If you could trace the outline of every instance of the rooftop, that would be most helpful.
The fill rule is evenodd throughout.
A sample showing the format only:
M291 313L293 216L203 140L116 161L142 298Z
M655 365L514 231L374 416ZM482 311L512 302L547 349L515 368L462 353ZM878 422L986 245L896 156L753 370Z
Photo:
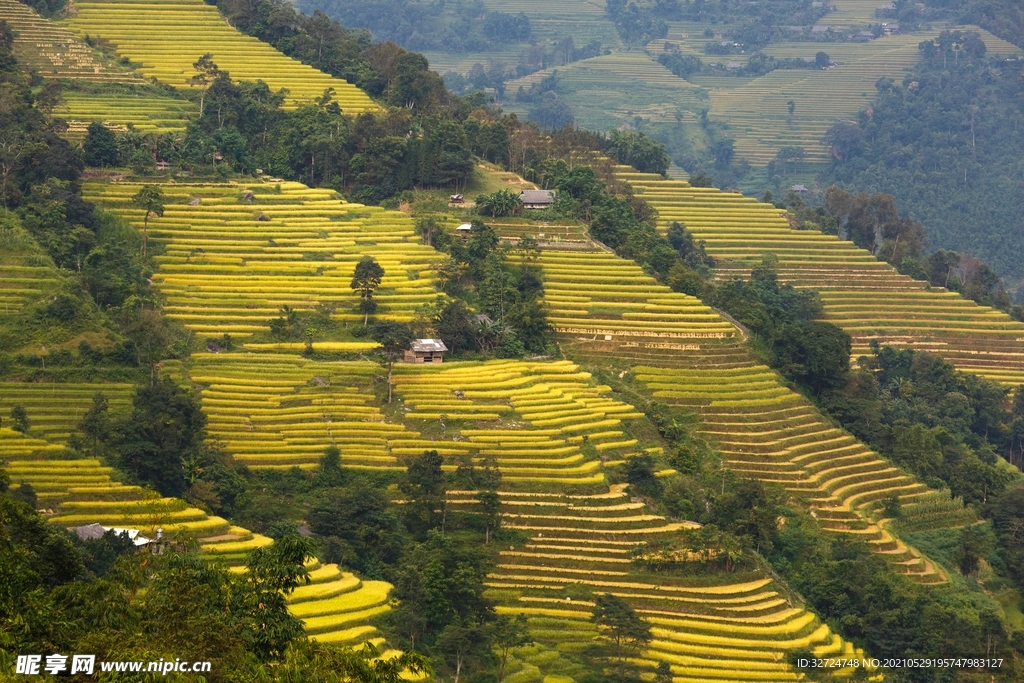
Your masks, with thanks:
M550 203L554 201L555 192L552 190L523 190L520 195L521 201L525 204L533 204Z
M441 339L416 339L411 344L411 350L415 352L442 352L449 351Z

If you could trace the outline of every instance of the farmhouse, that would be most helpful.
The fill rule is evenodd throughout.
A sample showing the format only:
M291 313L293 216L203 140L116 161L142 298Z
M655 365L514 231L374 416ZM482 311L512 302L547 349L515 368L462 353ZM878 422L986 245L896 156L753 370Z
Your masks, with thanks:
M413 363L443 363L442 353L448 350L442 340L438 339L417 339L412 342L409 350L406 350L404 354L404 361Z
M521 200L525 209L546 209L554 202L555 194L554 190L523 190L520 195Z

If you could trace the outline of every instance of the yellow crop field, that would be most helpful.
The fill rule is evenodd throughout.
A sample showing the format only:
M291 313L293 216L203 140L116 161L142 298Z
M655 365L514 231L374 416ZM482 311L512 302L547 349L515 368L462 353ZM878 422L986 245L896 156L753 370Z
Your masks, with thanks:
M334 88L333 98L347 114L379 109L365 93L342 79L335 78L288 57L255 38L243 34L227 24L216 8L199 0L141 0L129 3L104 0L86 0L75 3L76 13L66 24L78 36L98 36L106 39L115 45L119 54L141 65L138 70L147 79L154 78L178 88L188 88L190 79L197 74L192 64L209 52L220 69L229 72L234 81L262 79L274 91L284 88L288 90L286 105L293 108L317 99L329 88Z
M89 82L113 82L142 83L143 79L126 68L114 65L83 42L69 30L41 17L30 7L16 0L0 0L0 20L7 22L15 32L13 51L20 64L33 69L45 78L65 78Z
M297 182L274 184L162 184L166 207L163 217L149 219L150 238L165 243L166 253L156 258L160 268L153 281L167 300L164 314L200 334L246 337L269 328L269 323L285 304L301 312L326 303L337 307L333 317L340 321L362 321L363 316L355 311L356 295L349 285L356 264L365 254L374 256L386 272L377 297L380 307L376 317L410 321L417 307L433 302L438 295L431 269L437 253L421 244L409 218L402 213L344 202L331 190L309 188ZM129 199L140 187L128 184L88 184L84 195L142 228L143 217ZM373 346L356 345L343 350L364 350Z
M873 521L873 511L882 499L895 495L911 510L920 503L923 512L938 504L946 523L954 526L972 522L974 517L963 508L911 478L845 432L832 426L805 398L788 388L772 370L754 361L733 326L694 298L672 292L652 280L636 285L637 295L602 283L625 277L638 282L645 276L637 266L604 252L543 252L540 260L545 274L546 298L563 344L581 356L624 367L659 400L700 410L702 432L726 458L726 465L745 476L776 483L805 498L827 518L826 528L859 533L900 570L923 582L943 581L945 576L933 563ZM590 278L583 294L573 283L581 278ZM644 312L645 317L625 318L632 312Z
M1011 385L1024 384L1024 325L1003 313L974 303L954 293L911 279L851 243L819 232L794 229L774 206L712 188L694 188L685 183L620 167L621 174L659 213L659 227L664 230L669 222L681 221L696 238L705 241L708 253L718 259L717 278L743 276L768 253L777 255L779 280L820 291L825 309L825 319L845 329L853 339L853 359L870 354L870 343L917 348L938 354L962 369Z

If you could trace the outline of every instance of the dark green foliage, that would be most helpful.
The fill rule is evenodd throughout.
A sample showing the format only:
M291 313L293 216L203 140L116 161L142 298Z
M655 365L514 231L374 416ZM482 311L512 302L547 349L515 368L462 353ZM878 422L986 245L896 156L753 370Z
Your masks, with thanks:
M305 562L316 551L313 540L296 536L287 536L278 540L268 548L259 548L251 552L247 561L247 570L231 587L233 609L241 612L246 623L247 644L262 661L281 659L288 645L303 634L302 622L288 612L286 598L295 588L310 581Z
M433 316L437 331L451 351L466 350L496 351L500 357L521 357L525 352L544 353L548 347L552 329L547 320L547 311L542 301L543 287L540 270L536 262L540 251L533 237L524 238L514 249L499 245L500 239L494 229L477 219L473 219L468 240L453 239L446 246L452 258L441 269L453 273L447 284L447 291L463 293L456 287L463 282L476 290L479 308L486 315L487 319L473 320L468 308L460 302L443 303ZM517 263L509 255L518 255Z
M631 489L636 495L659 499L663 493L663 487L661 481L656 477L653 460L650 455L634 455L626 460L625 470L626 480L631 485Z
M892 193L909 214L926 225L931 245L966 252L991 264L997 273L1014 276L1023 274L1019 261L1009 256L1024 249L1019 226L1020 207L1013 179L1020 177L1024 132L1018 121L1018 107L1024 82L1021 61L983 60L963 49L955 56L948 41L943 48L927 41L922 48L926 61L900 84L880 80L870 116L863 112L857 125L842 124L829 133L835 163L826 176L850 188L867 190L880 189Z
M823 310L820 298L816 292L796 289L791 284L779 284L776 270L777 258L771 254L765 256L761 264L752 269L750 282L737 279L714 287L708 298L713 305L727 312L756 335L755 340L763 350L769 363L809 393L816 396L825 390L844 386L849 368L850 338L843 330L829 323L817 321Z
M330 446L325 449L323 456L320 459L317 472L317 480L322 486L329 487L334 487L344 485L346 478L345 473L341 465L341 451L335 446Z
M383 269L372 256L364 256L356 265L350 286L360 296L359 311L364 313L364 326L367 322L368 316L376 311L377 304L373 297L374 292L378 288L385 273Z
M956 559L958 568L963 575L968 576L977 574L979 562L987 556L993 549L992 536L991 532L987 527L969 526L960 530L960 545L958 549Z
M1002 386L975 376L957 372L948 362L925 352L884 347L872 357L862 359L861 370L851 373L847 385L822 394L822 405L850 431L911 472L934 485L948 486L953 496L962 496L967 503L982 504L1006 485L1008 476L995 466L995 454L1000 452L1014 458L1014 418L1006 405L1007 392Z
M389 500L383 491L360 483L347 486L330 488L316 495L307 514L308 527L321 539L321 548L326 561L339 563L373 577L382 578L386 566L394 565L401 555L406 541L405 532L399 519L388 507Z
M16 431L23 433L27 433L30 428L30 422L25 408L19 404L14 404L10 410L11 428Z
M669 243L678 253L687 267L700 271L714 266L714 259L706 253L706 244L704 240L695 240L690 232L686 229L685 225L674 220L668 227L666 235Z
M80 541L80 548L84 565L87 571L97 576L103 576L107 574L120 557L133 554L138 550L126 531L118 535L113 529L109 529L100 538ZM72 536L73 541L77 538Z
M392 617L393 626L412 648L433 648L449 628L475 628L485 625L493 619L493 608L484 595L484 581L488 568L488 563L479 545L459 542L451 536L431 531L423 542L411 547L404 557L395 577L394 595L400 602ZM449 641L447 649L456 644Z
M17 489L13 490L10 494L12 498L25 504L35 510L38 506L38 498L34 488L28 481L21 481Z
M116 136L111 130L99 122L93 122L88 126L86 136L83 142L84 161L87 166L101 167L116 166L119 161L119 153Z
M133 407L130 417L116 429L113 446L117 453L117 464L141 483L148 484L166 496L182 496L187 488L183 462L199 456L203 447L206 419L196 398L169 379L165 378L151 386L140 387L133 398Z
M143 211L144 225L142 247L142 257L146 256L148 244L148 221L151 215L159 217L163 216L164 212L164 201L162 191L158 186L152 185L144 185L130 200Z
M434 323L439 337L452 354L474 349L476 345L476 330L472 318L472 313L463 301L454 299L445 304L436 317Z
M382 363L387 368L388 402L392 401L392 371L394 363L401 358L413 340L412 330L405 324L392 321L380 321L373 324L370 328L370 337L380 345L376 353Z
M604 593L594 597L594 608L591 620L596 624L601 635L610 645L610 656L615 662L619 682L625 680L628 664L627 660L638 655L641 650L652 638L650 624L637 614L635 610L623 599L610 593Z
M336 647L318 643L314 640L299 639L290 646L283 661L275 665L276 679L282 682L301 681L305 683L335 683L340 680L356 683L401 683L406 680L407 673L422 674L428 677L433 673L428 660L417 652L406 652L394 657L382 658L379 651L370 643L365 643L361 649Z
M528 112L528 119L539 127L543 131L554 131L570 125L574 119L574 115L570 106L561 99L555 91L544 92Z
M666 52L659 52L657 58L658 62L664 66L670 71L681 78L686 79L696 73L700 73L703 67L703 64L700 58L694 55L684 55L676 48Z
M399 683L403 669L424 671L425 660L416 654L383 661L372 648L360 653L310 642L303 638L301 622L287 612L286 595L308 579L304 564L312 549L311 541L293 536L282 537L272 547L251 552L244 574L231 574L218 565L203 560L188 543L162 555L138 554L129 540L109 534L95 541L79 542L25 506L0 493L0 622L7 652L94 652L100 660L164 658L171 661L188 651L189 657L213 662L207 678L212 683L246 680L332 682L341 674L354 683Z
M475 201L477 209L481 215L500 217L515 215L522 211L522 202L518 192L507 188L498 190L490 194L481 194L476 197Z
M398 486L407 499L404 511L405 525L414 536L421 540L425 538L428 532L441 524L445 510L446 484L442 469L443 459L436 451L426 451L420 455L408 458L405 462L407 470L406 476Z
M668 32L668 26L663 18L668 17L675 18L680 3L660 3L653 8L640 7L632 1L627 4L626 0L609 0L606 4L606 11L609 18L614 22L617 32L624 43L631 45L643 45L655 39L664 38ZM673 6L677 11L663 11L669 5Z
M771 365L800 385L808 387L814 395L820 395L823 390L840 388L846 384L851 348L851 340L849 334L833 324L816 321L800 321L783 326L779 331L771 349Z
M1019 587L1024 588L1024 513L1024 488L1018 483L992 496L985 507L985 516L991 520L997 540L997 544L994 556L997 566L1015 580Z
M625 132L613 130L610 135L605 150L608 154L623 164L631 166L642 172L656 173L664 176L670 164L670 159L663 144L652 139L643 133Z

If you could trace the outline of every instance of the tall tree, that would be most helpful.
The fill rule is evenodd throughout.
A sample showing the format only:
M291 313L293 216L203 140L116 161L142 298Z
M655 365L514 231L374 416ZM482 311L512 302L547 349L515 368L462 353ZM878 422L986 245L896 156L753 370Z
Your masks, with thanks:
M199 114L201 119L204 113L205 98L207 91L214 81L221 75L221 71L213 60L213 55L210 53L206 53L199 58L193 65L197 73L189 79L189 85L200 86L200 109Z
M156 384L138 388L133 399L133 409L127 421L119 426L114 446L119 453L118 464L139 481L151 485L163 495L180 497L185 491L183 460L197 454L201 448L205 434L206 419L196 398L166 377Z
M86 136L83 142L84 161L89 166L97 166L101 167L116 166L119 160L119 155L116 137L112 131L100 122L94 121L88 126Z
M595 597L595 605L591 620L597 625L599 632L613 647L618 667L618 678L620 683L625 680L627 660L638 653L643 646L650 642L652 637L650 624L640 617L632 607L621 598L606 592Z
M498 683L503 683L510 653L513 648L520 647L531 643L526 615L521 613L513 617L509 615L499 615L495 620L493 627L493 642L498 651L499 664L498 669Z
M442 468L443 458L435 449L406 460L407 473L405 479L399 484L399 488L408 500L405 510L406 524L411 532L423 538L429 530L438 525L446 494L446 485Z
M164 205L163 201L164 197L160 188L154 185L144 185L132 198L132 202L144 210L144 224L142 248L141 252L143 257L147 255L148 235L148 220L151 214L160 217L164 215Z
M392 374L394 363L401 358L410 345L413 339L413 334L408 325L392 321L380 321L371 326L370 337L380 344L377 354L387 369L388 403L392 402L393 391Z
M373 297L375 291L379 286L385 273L384 270L372 256L364 256L356 265L350 286L360 297L359 310L364 313L364 325L367 324L369 314L376 310L377 305Z

